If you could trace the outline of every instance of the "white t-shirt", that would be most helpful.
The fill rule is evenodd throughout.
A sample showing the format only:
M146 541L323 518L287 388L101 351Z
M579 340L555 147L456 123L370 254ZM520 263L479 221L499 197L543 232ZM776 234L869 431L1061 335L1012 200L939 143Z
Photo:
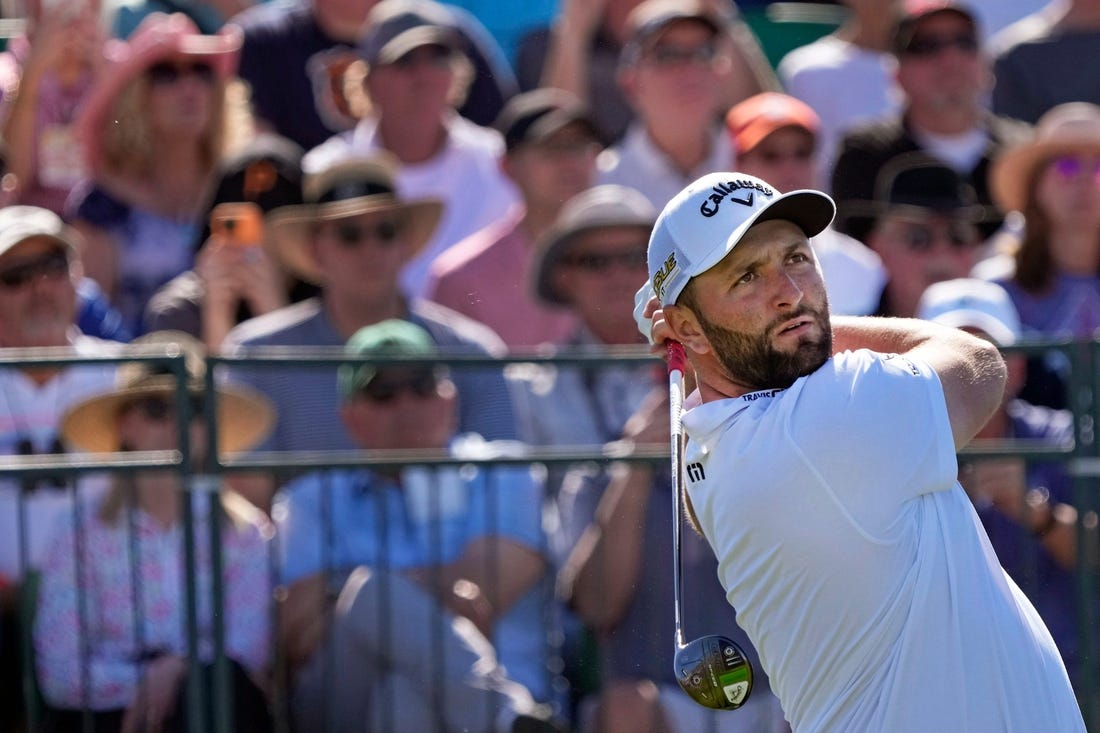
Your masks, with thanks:
M787 390L760 392L700 405L683 416L690 439L685 457L688 491L704 533L719 558L719 577L745 631L753 641L793 729L799 733L866 731L914 732L1084 731L1081 715L1055 644L1029 601L1002 570L967 496L956 481L957 463L942 388L934 371L907 358L862 351L841 353Z
M68 367L40 386L23 372L12 368L0 369L0 455L19 455L21 441L29 441L37 454L50 453L57 436L61 417L69 407L95 394L109 390L113 384L116 367L114 363ZM12 579L21 577L24 566L36 568L44 557L54 526L73 506L71 488L51 487L47 481L38 482L34 491L22 498L23 510L21 514L19 482L0 479L0 577ZM81 336L72 341L76 355L116 354L111 343ZM101 494L105 484L103 477L82 474L80 495L90 500ZM21 558L24 541L28 556L25 561ZM25 535L19 534L23 517L26 523L22 525Z
M890 54L868 50L830 35L791 51L778 63L777 72L787 93L803 101L816 111L821 121L817 152L818 180L825 186L829 185L837 145L844 134L855 126L899 111L903 97L893 81L894 59Z
M869 315L877 309L886 279L886 272L878 255L862 243L829 227L809 240L822 269L828 296L830 312L837 315Z
M429 267L436 256L458 242L505 217L512 206L520 202L519 189L500 171L499 162L504 150L503 138L496 130L479 126L455 114L449 117L446 124L448 137L443 149L428 161L415 164L401 164L395 174L395 184L402 199L434 198L444 202L444 209L436 231L422 249L402 270L401 281L405 295L425 298ZM337 162L357 157L369 157L381 148L376 120L368 117L363 119L353 130L336 135L307 153L303 160L303 169L309 174Z

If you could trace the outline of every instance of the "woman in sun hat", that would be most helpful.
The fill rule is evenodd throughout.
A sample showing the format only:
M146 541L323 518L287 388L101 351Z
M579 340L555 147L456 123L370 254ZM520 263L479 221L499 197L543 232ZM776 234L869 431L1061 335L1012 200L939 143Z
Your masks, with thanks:
M186 492L180 470L150 470L116 474L103 500L62 524L41 571L39 601L34 630L37 670L42 692L54 712L51 731L81 731L83 710L91 711L97 730L186 730L185 685L190 664L183 582L185 574L181 497L190 497L194 521L198 646L204 685L209 683L215 612L224 624L224 646L230 665L238 730L262 731L271 729L263 688L269 660L271 590L264 520L258 511L233 492ZM180 381L161 361L134 361L120 365L114 388L72 406L62 419L61 435L73 445L87 452L179 451ZM183 356L192 472L202 472L207 438L204 383L205 353L198 341L178 332L155 332L134 342L143 348L139 355ZM232 453L249 449L269 431L274 416L269 401L251 390L226 384L216 390L216 427L219 452ZM223 603L219 610L211 606L212 564L208 518L214 513L221 525L220 537ZM197 727L210 730L212 720Z
M182 14L149 14L128 41L112 41L105 46L106 67L83 108L77 123L90 170L90 179L74 191L67 205L68 215L87 240L85 259L88 274L100 284L135 333L141 333L141 308L157 288L192 265L192 243L201 227L200 208L220 158L252 130L242 86L234 77L242 38L239 30L230 25L216 35L202 35L192 21Z
M1005 151L993 165L990 182L993 195L1001 210L1022 212L1025 230L1013 252L1001 258L1006 271L992 276L1009 291L1025 329L1038 336L1092 338L1100 325L1100 106L1079 102L1060 105L1045 113L1038 123L1032 140ZM1027 395L1030 400L1057 407L1064 406L1057 381L1040 388L1041 366L1033 361L1034 366Z

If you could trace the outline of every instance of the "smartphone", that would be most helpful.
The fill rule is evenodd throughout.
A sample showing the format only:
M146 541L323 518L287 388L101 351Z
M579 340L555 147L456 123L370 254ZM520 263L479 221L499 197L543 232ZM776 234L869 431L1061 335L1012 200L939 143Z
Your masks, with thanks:
M257 205L250 202L221 203L214 207L210 216L210 230L213 235L218 235L226 244L240 246L255 246L263 243L263 210Z

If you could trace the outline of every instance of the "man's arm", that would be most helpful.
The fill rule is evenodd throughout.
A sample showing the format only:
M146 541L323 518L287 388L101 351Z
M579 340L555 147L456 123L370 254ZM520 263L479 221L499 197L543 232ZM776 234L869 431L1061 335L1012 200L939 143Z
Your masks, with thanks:
M926 364L936 372L942 385L956 449L966 446L1000 404L1003 396L1007 372L1003 358L993 344L963 331L916 319L857 317L833 317L834 352L864 348L883 353L896 353Z

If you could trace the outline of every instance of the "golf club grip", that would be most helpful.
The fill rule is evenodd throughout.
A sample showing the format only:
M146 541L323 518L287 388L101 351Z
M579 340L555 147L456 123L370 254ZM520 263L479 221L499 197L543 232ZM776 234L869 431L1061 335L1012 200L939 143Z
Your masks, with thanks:
M672 500L673 504L672 523L674 556L673 561L674 625L675 642L678 648L683 645L682 620L681 616L683 603L681 581L682 564L681 533L682 510L681 505L681 492L683 488L682 459L683 439L682 416L685 358L684 350L680 342L668 341L669 401L670 416Z

